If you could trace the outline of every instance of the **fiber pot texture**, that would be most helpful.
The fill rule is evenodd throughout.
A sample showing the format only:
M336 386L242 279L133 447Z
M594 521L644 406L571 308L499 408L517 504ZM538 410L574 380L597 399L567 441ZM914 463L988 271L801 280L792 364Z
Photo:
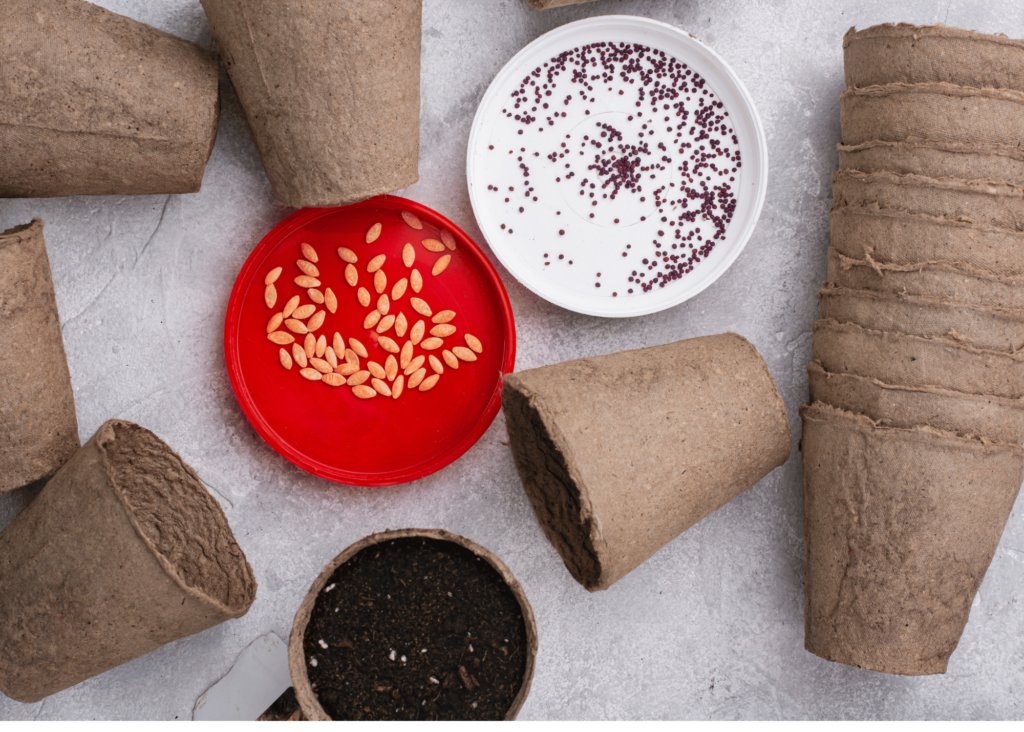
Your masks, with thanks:
M912 84L894 83L881 86L849 89L840 96L840 113L844 145L855 145L877 140L898 142L916 138L938 141L1014 145L1024 140L1024 93L1005 89L963 87L945 83Z
M34 219L30 224L13 228L0 234L0 494L53 474L80 448L74 399L41 219Z
M1019 446L964 438L929 427L898 429L877 427L870 419L819 404L802 407L803 426L806 606L805 617L805 646L808 651L829 660L883 672L910 675L943 673L968 619L971 603L990 563L1024 475L1024 450Z
M1024 150L1011 145L976 145L952 142L941 143L924 141L892 142L875 141L853 146L837 145L840 170L857 170L865 173L888 172L900 175L918 175L933 178L951 178L965 180L983 180L1004 181L1019 187L1024 185Z
M170 642L246 613L255 598L256 581L217 501L206 490L193 470L156 435L130 422L110 420L98 431L47 484L38 496L0 536L0 676L0 692L29 704L97 675Z
M838 287L887 293L937 298L947 302L999 308L1024 309L1024 277L1007 277L989 274L966 265L958 265L950 262L936 261L902 265L876 262L872 259L864 260L851 259L830 248L827 256L828 268L828 281Z
M518 601L525 622L528 643L526 669L520 690L506 716L506 720L515 720L528 695L534 674L538 644L537 628L532 608L522 587L507 567L496 555L473 541L441 529L405 529L378 533L368 536L349 547L327 564L314 582L303 600L295 617L289 641L289 666L294 687L305 720L330 721L311 687L306 668L306 662L303 644L305 632L317 598L337 568L369 546L406 537L421 537L451 542L469 550L491 565L502 577Z
M186 41L81 0L7 0L0 11L0 57L4 60L0 89L0 150L4 150L3 173L0 177L0 197L37 197L83 195L132 195L198 192L215 140L219 118L218 65L216 56Z
M909 387L934 387L972 394L983 394L1014 399L1024 397L1024 353L1010 353L974 348L963 342L947 337L928 338L868 329L852 323L839 323L833 320L817 320L812 325L812 356L829 372L853 374Z
M542 528L574 578L590 591L608 588L690 526L731 500L787 460L792 444L784 404L761 356L748 341L732 333L675 342L667 345L566 362L505 376L502 399L512 450L523 485Z
M914 175L897 175L885 172L867 174L856 171L847 170L834 172L832 179L835 206L858 207L876 205L882 209L894 209L910 213L949 218L1017 230L1024 230L1024 190L1010 184L996 181L970 181L947 178L931 178Z
M276 198L281 204L293 207L342 205L406 187L418 180L420 84L421 0L355 0L337 3L282 3L277 0L201 0L207 19L239 98Z
M1010 399L970 394L932 387L909 387L887 384L879 380L848 373L840 374L827 372L815 361L807 366L811 401L824 403L840 409L865 415L882 426L904 428L926 425L963 436L983 436L996 441L1017 444L1024 443L1024 399Z
M852 259L864 260L869 257L878 262L908 265L931 261L942 261L964 265L996 275L1015 276L1024 275L1024 232L935 216L909 214L899 210L881 210L877 206L861 207L840 206L830 212L832 249Z
M998 351L1014 352L1024 347L1024 310L974 306L931 297L884 293L835 287L829 284L818 292L821 318L834 320L843 323L854 323L869 329L926 337L949 336L975 347Z
M871 27L859 32L852 27L843 38L845 79L847 87L862 87L900 82L912 83L945 82L964 86L1005 88L1024 91L1024 41L1011 39L1002 34L990 35L941 25L927 26L888 23Z

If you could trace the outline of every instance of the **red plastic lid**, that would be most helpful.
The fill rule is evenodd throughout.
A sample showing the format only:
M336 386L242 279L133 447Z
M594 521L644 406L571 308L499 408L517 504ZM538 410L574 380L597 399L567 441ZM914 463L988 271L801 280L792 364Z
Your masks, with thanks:
M422 478L450 464L470 448L490 425L499 409L502 377L515 368L515 325L508 296L492 264L473 241L446 218L414 201L388 195L344 207L303 209L289 216L264 237L245 263L231 292L225 324L226 365L234 392L250 423L273 449L300 468L331 481L360 486L392 485ZM278 360L282 346L267 340L268 321L295 295L321 312L326 307L312 301L306 288L295 283L303 242L316 250L321 294L330 287L339 304L315 332L331 345L334 333L361 341L369 355L359 361L363 370L368 360L384 365L388 354L378 341L376 328L364 329L364 318L375 309L379 297L366 264L376 255L385 254L386 293L390 298L394 284L419 269L424 283L420 294L409 287L403 296L391 303L389 314L405 313L410 332L418 320L425 320L427 335L435 324L412 309L409 298L420 297L434 312L453 310L455 331L438 350L425 351L417 344L413 356L435 354L445 368L435 386L427 392L406 388L398 400L380 395L363 400L347 385L335 387L301 377L297 362L287 371ZM477 337L484 347L475 362L460 362L456 370L443 363L442 350L466 346L465 333ZM357 255L358 285L347 284L338 247L346 247ZM266 307L264 277L277 266L284 269L275 284L277 296L274 308ZM442 230L452 233L456 248L433 253L421 244L424 239L442 240ZM406 242L414 245L414 268L405 267L401 253ZM432 272L435 261L451 254L449 266L435 277ZM376 223L383 225L379 238L367 245L366 232ZM416 230L403 220L402 211L416 215L424 228ZM371 296L370 306L362 307L357 298L358 287L365 287ZM401 346L410 336L398 337L393 327L384 334ZM295 335L295 342L302 345L305 336Z

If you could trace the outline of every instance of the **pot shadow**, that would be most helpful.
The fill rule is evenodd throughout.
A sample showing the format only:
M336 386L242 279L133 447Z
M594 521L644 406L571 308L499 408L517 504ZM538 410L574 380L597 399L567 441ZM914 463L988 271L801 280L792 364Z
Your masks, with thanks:
M14 520L39 494L51 476L47 476L22 487L0 495L0 531L6 529Z

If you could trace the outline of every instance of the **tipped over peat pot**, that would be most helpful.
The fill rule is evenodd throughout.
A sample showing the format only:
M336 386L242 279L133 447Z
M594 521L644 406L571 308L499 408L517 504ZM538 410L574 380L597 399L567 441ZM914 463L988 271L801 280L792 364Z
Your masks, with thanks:
M153 433L128 421L110 420L50 480L36 499L0 534L0 691L20 702L33 703L183 637L245 614L255 598L256 584L250 565L236 542L220 505L206 490L193 469Z
M748 489L789 458L792 440L784 403L763 359L752 344L734 332L679 341L666 345L565 362L506 375L502 397L511 448L524 487L541 527L574 578L589 591L606 589L656 553L679 534Z
M304 599L296 615L289 643L289 663L294 686L305 720L388 720L393 719L514 720L530 691L538 644L534 614L521 586L501 560L477 543L443 530L407 529L373 534L348 547L325 567Z
M41 219L36 218L31 223L0 232L0 494L54 474L80 448L75 402L64 346L60 321Z
M82 0L6 0L0 9L0 57L3 61L0 113L0 148L2 155L0 197L43 197L85 195L138 195L198 192L216 137L219 119L218 56L194 44Z

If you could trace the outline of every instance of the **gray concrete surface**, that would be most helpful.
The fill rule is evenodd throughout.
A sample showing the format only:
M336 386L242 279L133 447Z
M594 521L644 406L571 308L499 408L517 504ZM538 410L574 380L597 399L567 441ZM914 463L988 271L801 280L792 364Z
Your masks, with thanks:
M132 419L160 434L190 462L220 500L259 580L259 596L247 616L165 647L34 705L24 705L0 696L0 719L189 718L195 701L256 637L271 631L286 638L301 598L323 565L343 548L371 531L412 526L442 527L465 535L497 552L521 580L537 612L540 646L536 676L521 719L802 718L1021 718L1024 677L1024 526L1018 501L946 676L898 678L826 662L803 650L803 559L800 455L689 531L607 592L590 595L572 580L537 525L517 477L500 415L478 444L452 466L416 483L381 490L332 485L298 470L266 446L246 421L230 389L222 351L222 324L231 283L254 244L290 211L275 203L230 84L222 73L223 118L202 191L195 195L0 201L0 229L43 217L84 441L108 417ZM947 24L1023 37L1024 5L1013 2L902 0L820 3L809 0L610 0L539 13L520 0L424 0L420 182L403 193L448 215L481 243L465 184L465 149L475 107L493 76L518 49L548 30L580 17L611 13L642 14L674 24L709 42L732 65L755 98L767 132L771 162L770 189L758 229L738 261L716 284L688 303L657 315L621 321L575 315L538 299L502 271L518 322L518 369L734 329L751 340L763 354L785 398L796 446L817 287L824 278L830 174L837 166L838 98L843 88L841 38L847 28L891 21ZM100 4L204 45L213 46L199 0L101 0ZM0 497L0 527L6 526L33 495L25 489Z

